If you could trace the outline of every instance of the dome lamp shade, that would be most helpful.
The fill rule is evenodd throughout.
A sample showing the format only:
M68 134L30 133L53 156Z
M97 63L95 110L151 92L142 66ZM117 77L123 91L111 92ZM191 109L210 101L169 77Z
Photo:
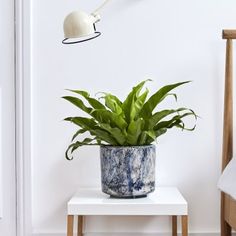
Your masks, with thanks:
M101 6L96 9L93 13L89 14L83 11L74 11L67 15L64 21L64 26L63 24L64 32L64 38L62 42L64 44L72 44L84 42L92 39L96 38L101 35L101 32L100 32L96 30L96 25L95 25L99 20L100 22L100 17L98 13L110 0L105 0Z
M64 37L65 37L62 42L64 44L72 44L76 43L83 42L93 39L101 35L101 33L97 31L96 32L96 28L95 24L99 21L99 16L97 15L88 14L82 11L74 11L67 16L64 21Z

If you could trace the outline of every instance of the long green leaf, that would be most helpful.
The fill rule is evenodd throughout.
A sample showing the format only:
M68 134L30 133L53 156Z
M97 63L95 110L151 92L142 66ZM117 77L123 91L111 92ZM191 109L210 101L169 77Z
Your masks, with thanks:
M77 143L80 143L82 145L88 145L92 143L90 142L94 142L92 141L96 140L96 138L85 138L84 140L80 142L78 140ZM71 148L71 155L78 147L75 146Z
M139 95L140 92L144 85L147 81L151 81L150 80L147 80L143 81L137 85L138 86L133 87L132 91L131 91L124 102L123 101L122 108L123 109L126 119L126 120L128 124L131 120L131 116L130 112L132 109L132 107L134 103Z
M69 121L79 126L80 127L89 131L90 129L94 129L98 126L96 122L93 118L79 117L68 117L64 119L67 121Z
M69 96L65 96L63 97L62 98L70 102L74 105L79 108L83 111L89 114L91 113L92 110L93 109L86 106L85 105L81 99L75 97Z
M146 130L142 131L139 137L138 141L138 145L144 145L149 143L146 143L147 135L145 131Z
M195 114L192 112L188 112L186 113L185 113L181 115L177 115L175 116L171 119L167 121L163 121L158 123L154 128L154 130L158 130L162 128L167 128L169 129L173 127L174 125L175 127L175 122L177 122L177 124L183 123L182 118L186 117L187 116L194 116L195 118Z
M139 117L139 113L141 110L149 92L149 91L147 88L144 93L139 96L135 97L137 98L133 97L133 98L130 114L130 121L134 120Z
M122 102L115 96L111 94L106 93L104 97L103 97L105 100L105 104L110 110L118 115L120 115L123 111L121 105L122 107Z
M143 131L140 137L139 144L142 145L148 145L152 143L154 141L160 136L166 133L167 132L167 128L162 128L158 130Z
M155 131L156 138L166 133L167 132L167 128L162 128L160 129Z
M79 129L73 136L71 141L74 141L75 137L76 139L78 135L81 134L85 133L87 130L85 129Z
M126 121L123 119L122 115L118 115L110 111L101 109L102 110L97 109L97 110L92 111L90 115L100 123L107 123L111 125L113 127L117 127L122 130L126 129L127 125Z
M111 134L110 135L107 131L97 128L99 129L92 130L90 131L91 135L95 135L98 139L102 140L111 145L118 146L119 146L118 142L113 138Z
M141 134L142 130L144 126L144 121L141 117L141 119L139 119L135 121L131 121L130 125L128 126L127 133L127 143L130 145L137 145L139 137Z
M104 105L94 98L90 97L89 93L85 92L87 91L77 90L68 90L70 91L80 95L83 96L94 109L106 109Z
M175 110L176 109L165 110L159 111L152 115L150 119L148 119L148 123L147 121L148 127L146 128L150 129L154 129L152 128L161 120L170 115L174 113L178 113L182 111L188 110L190 109L184 108L180 108Z
M99 145L96 143L92 143L92 144L90 143L96 139L85 138L83 141L78 141L69 145L65 153L65 156L67 160L72 160L73 158L72 153L77 149L82 146L87 145ZM69 151L71 155L69 157Z
M93 118L77 117L69 117L64 120L69 121L70 121L75 124L81 127L82 128L87 130L92 135L96 136L97 138L113 145L117 145L118 144L112 136L106 131L101 129L98 125Z
M152 141L155 141L156 137L156 135L155 131L151 130L147 131L145 131L148 137L150 137Z
M101 122L100 127L110 133L114 139L118 142L119 145L124 145L125 141L126 141L126 137L125 136L121 131L119 128L113 128L108 124L102 123Z
M152 115L152 112L155 108L163 99L169 92L177 87L190 82L191 81L184 81L186 82L175 83L177 84L172 84L165 86L160 89L154 94L150 97L144 105L140 113L141 116L146 119Z

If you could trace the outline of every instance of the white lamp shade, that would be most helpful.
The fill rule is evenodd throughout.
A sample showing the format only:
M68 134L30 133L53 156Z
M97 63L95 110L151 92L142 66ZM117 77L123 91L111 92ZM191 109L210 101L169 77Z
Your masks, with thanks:
M93 16L92 15L82 11L74 11L67 16L64 21L64 34L65 38L78 38L83 37L94 34L95 32L94 23L96 23L97 19Z

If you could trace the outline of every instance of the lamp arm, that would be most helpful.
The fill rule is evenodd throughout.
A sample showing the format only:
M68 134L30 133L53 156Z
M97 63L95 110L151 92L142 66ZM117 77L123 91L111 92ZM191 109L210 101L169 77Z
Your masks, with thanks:
M92 15L96 15L94 16L98 15L98 12L110 1L112 0L105 0L97 9L92 12Z

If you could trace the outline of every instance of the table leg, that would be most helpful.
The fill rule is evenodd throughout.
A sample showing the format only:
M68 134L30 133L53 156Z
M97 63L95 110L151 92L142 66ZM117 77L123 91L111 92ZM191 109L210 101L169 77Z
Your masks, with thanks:
M188 236L188 216L186 215L182 216L181 215L182 229L182 236Z
M177 216L174 216L173 214L172 219L172 236L177 236Z
M73 230L74 216L72 215L68 215L67 218L67 236L73 236Z
M83 225L84 217L82 216L78 216L78 222L77 235L79 236L83 236Z

